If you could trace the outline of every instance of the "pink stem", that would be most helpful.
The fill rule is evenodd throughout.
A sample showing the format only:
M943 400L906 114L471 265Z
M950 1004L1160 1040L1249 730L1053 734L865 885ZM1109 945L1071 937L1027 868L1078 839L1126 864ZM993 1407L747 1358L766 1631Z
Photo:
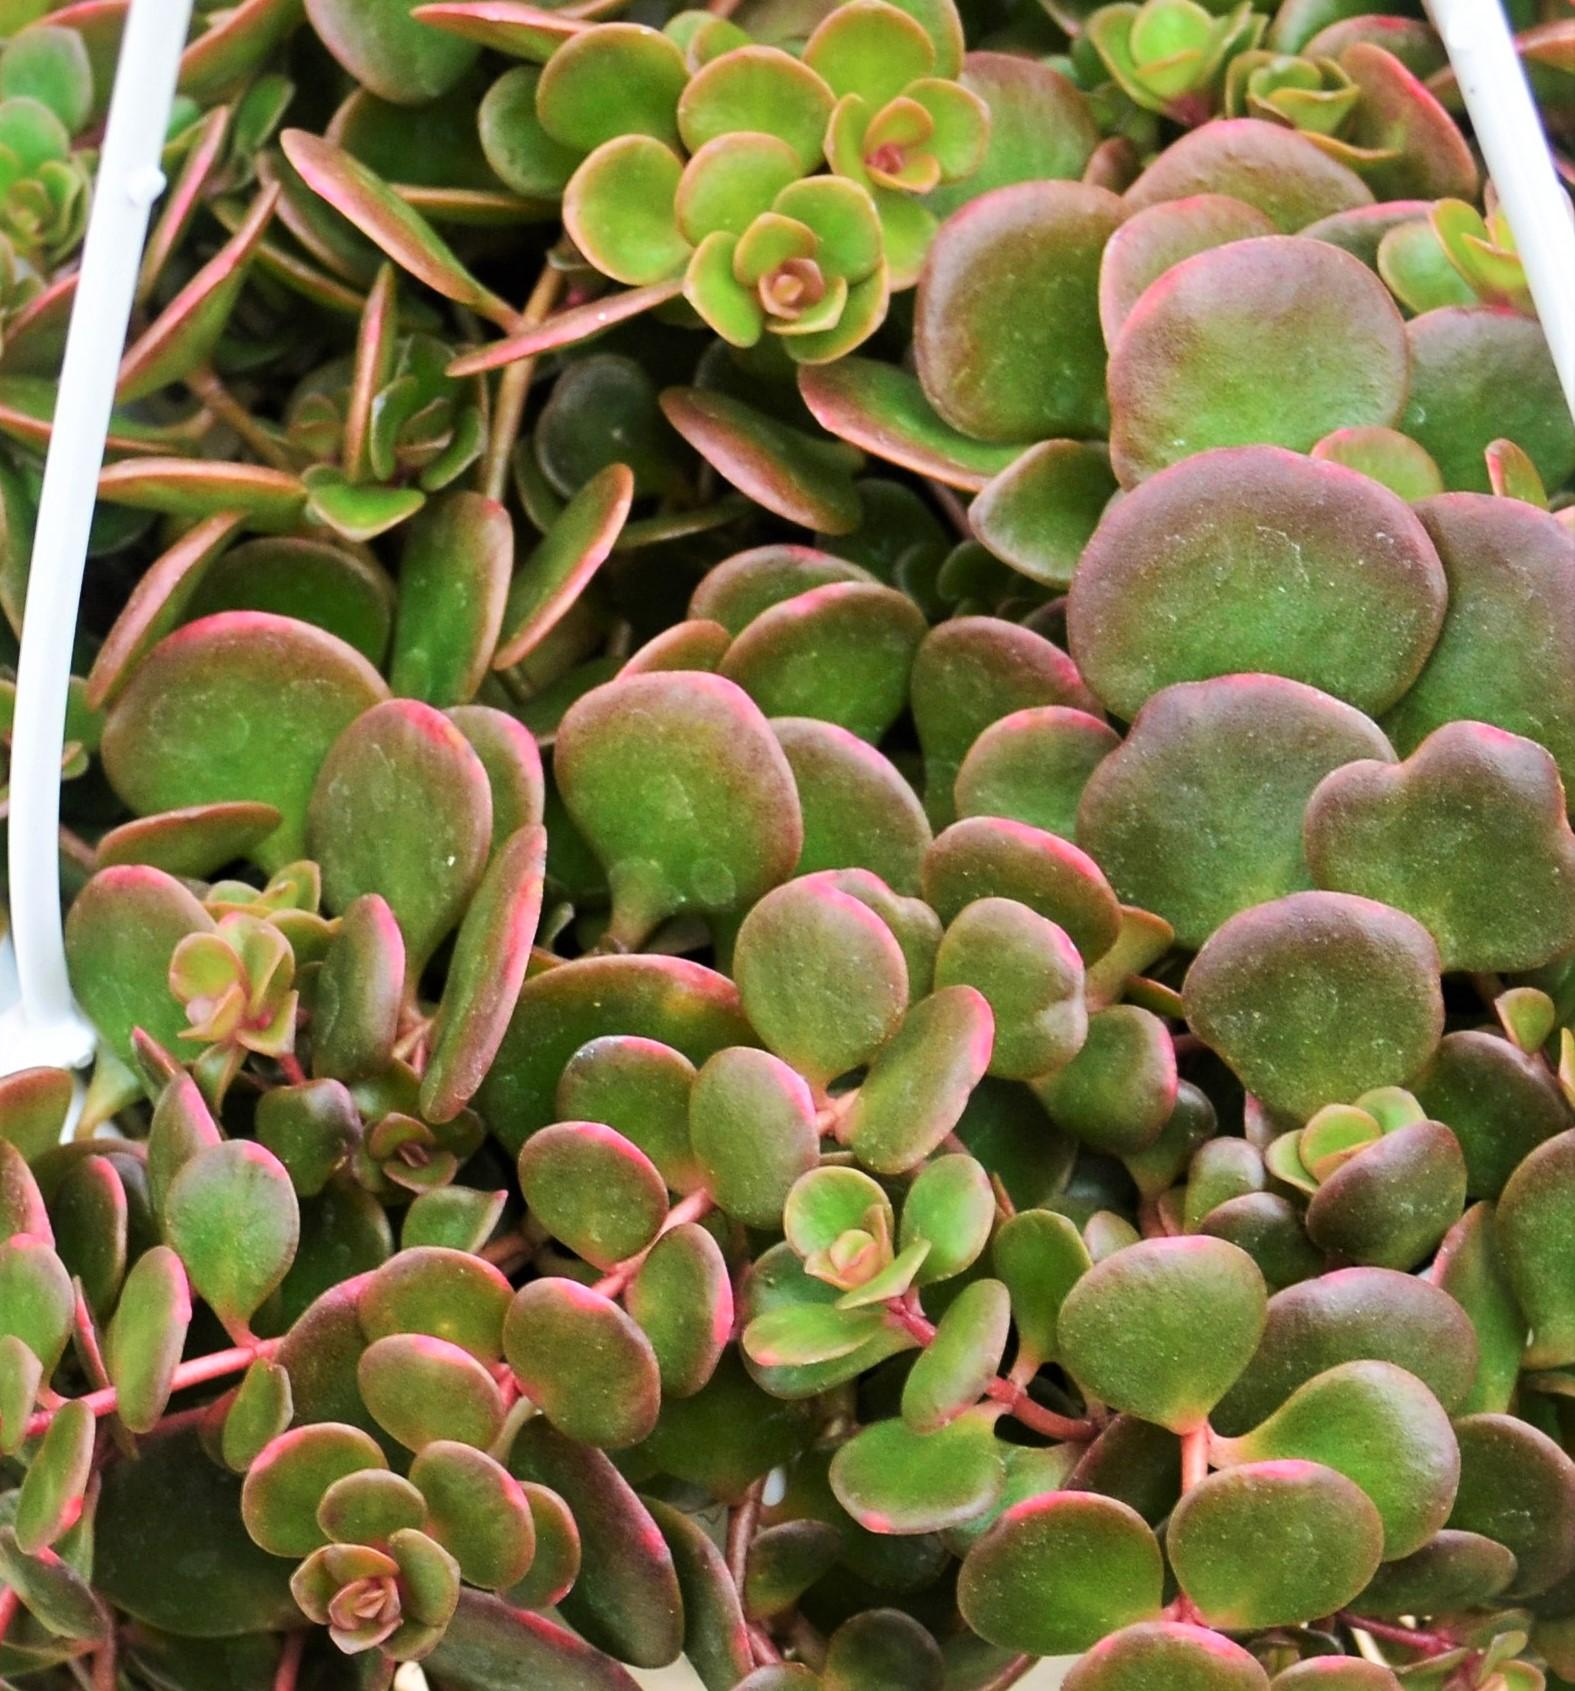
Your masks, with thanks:
M194 1359L177 1367L171 1380L171 1394L243 1371L255 1360L272 1356L281 1341L275 1339L256 1342ZM118 1406L118 1390L108 1386L75 1400L86 1404L96 1418L114 1414ZM49 1427L57 1409L43 1409L29 1419L26 1437L40 1436Z
M306 1639L306 1633L298 1630L286 1634L271 1691L296 1691L297 1682Z
M20 1601L15 1591L9 1587L0 1588L0 1644L2 1644L19 1609Z
M1183 1495L1191 1491L1206 1479L1209 1471L1209 1429L1206 1422L1181 1436L1181 1488Z
M1349 1627L1363 1631L1380 1640L1416 1650L1426 1656L1438 1655L1460 1648L1459 1641L1447 1633L1429 1632L1364 1617L1342 1610L1338 1618Z
M1048 1437L1071 1442L1086 1442L1094 1436L1094 1425L1088 1420L1063 1416L1040 1405L1032 1399L1023 1385L997 1376L984 1388L988 1397L1004 1404L1011 1415L1030 1428ZM905 1297L891 1299L885 1307L893 1324L924 1348L934 1340L936 1328L922 1313L912 1293Z
M593 1290L608 1298L618 1298L641 1267L656 1241L679 1226L701 1219L714 1206L710 1195L702 1190L690 1194L671 1209L652 1242L641 1251L619 1263L601 1280L594 1285Z

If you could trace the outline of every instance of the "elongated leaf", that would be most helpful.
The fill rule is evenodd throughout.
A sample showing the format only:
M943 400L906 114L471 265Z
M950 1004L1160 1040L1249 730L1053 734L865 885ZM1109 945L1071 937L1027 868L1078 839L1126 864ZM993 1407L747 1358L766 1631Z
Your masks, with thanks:
M512 308L473 277L430 224L362 163L337 145L303 130L284 131L280 140L286 156L308 185L400 266L446 298L469 307L505 327L511 327L516 318Z

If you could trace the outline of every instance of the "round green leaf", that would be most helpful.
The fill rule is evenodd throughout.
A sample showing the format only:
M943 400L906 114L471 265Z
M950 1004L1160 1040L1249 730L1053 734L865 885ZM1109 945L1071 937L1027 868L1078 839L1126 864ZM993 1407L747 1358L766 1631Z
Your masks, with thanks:
M918 796L894 764L868 743L834 724L809 717L782 717L770 723L793 772L803 821L804 841L797 866L800 875L845 868L863 868L880 877L898 892L911 894L919 888L922 859L933 837Z
M371 5L365 0L307 0L307 16L322 42L354 79L388 101L415 107L444 93L462 77L476 57L478 47L457 35L435 30L411 16L415 0L393 0L392 4Z
M436 1439L447 1438L482 1449L492 1444L501 1429L505 1411L502 1395L491 1374L466 1349L426 1334L391 1334L374 1341L361 1355L357 1372L361 1395L369 1412L384 1430L406 1447L418 1451Z
M980 1162L968 1155L954 1153L927 1161L908 1189L903 1204L899 1245L904 1253L922 1240L929 1248L915 1277L915 1284L924 1286L961 1274L978 1260L987 1246L996 1217L996 1201L989 1174Z
M1445 306L1412 319L1406 327L1411 369L1410 396L1401 426L1433 456L1449 488L1488 492L1489 480L1484 454L1493 441L1506 437L1525 450L1546 487L1558 486L1575 466L1575 429L1566 410L1554 402L1560 391L1547 345L1536 319L1501 307Z
M491 840L491 797L486 771L459 730L440 713L414 700L396 699L370 709L346 729L330 748L314 787L309 815L310 844L323 869L325 902L338 911L368 893L385 898L405 941L407 982L414 983L432 952L458 921L481 879ZM422 826L409 826L412 817L422 817Z
M295 1256L300 1233L299 1206L287 1172L274 1154L252 1141L234 1140L204 1148L184 1164L170 1186L164 1209L165 1235L183 1263L194 1289L232 1331L244 1331L250 1317L283 1279Z
M1310 1461L1280 1460L1232 1468L1212 1474L1184 1496L1171 1517L1166 1550L1182 1590L1208 1623L1234 1631L1297 1624L1340 1610L1362 1590L1382 1559L1383 1527L1376 1507L1357 1485L1332 1469Z
M688 1222L663 1234L652 1247L628 1288L625 1301L631 1315L645 1333L657 1357L663 1392L666 1399L689 1397L700 1391L713 1375L734 1328L734 1298L727 1263L710 1231Z
M1162 1558L1152 1531L1135 1511L1115 1499L1091 1493L1058 1491L1014 1505L967 1554L958 1581L958 1604L967 1623L980 1636L1004 1648L1031 1654L1065 1655L1085 1650L1123 1627L1157 1617L1162 1599Z
M1080 557L1117 486L1106 453L1097 446L1066 440L1049 440L1032 447L987 483L969 508L969 525L975 537L995 556L1032 581L1049 588L1065 589L1074 577Z
M184 1346L191 1315L190 1294L185 1271L175 1252L164 1246L155 1246L138 1257L126 1279L104 1341L104 1362L110 1381L117 1390L117 1415L132 1433L150 1433L163 1414Z
M1112 711L1130 719L1153 692L1172 683L1249 672L1268 672L1304 682L1374 715L1394 702L1418 676L1443 623L1447 583L1425 528L1394 494L1354 472L1264 446L1201 453L1156 476L1112 507L1083 557L1067 609L1072 652L1089 683Z
M1056 1344L1065 1367L1092 1396L1183 1434L1200 1426L1250 1362L1264 1328L1267 1297L1262 1275L1249 1255L1223 1240L1194 1236L1144 1240L1111 1254L1080 1277L1066 1295L1057 1318Z
M397 693L440 707L468 703L483 679L499 635L514 556L513 526L505 507L476 493L456 491L432 502L405 528L400 573L399 608L394 637L390 682Z
M274 1440L253 1462L241 1491L240 1512L253 1541L276 1556L302 1557L328 1541L317 1520L317 1510L324 1494L334 1482L359 1471L386 1468L380 1447L370 1435L356 1427L330 1422L321 1422L293 1429Z
M132 1033L138 1028L161 1045L176 1046L179 1034L189 1025L185 1009L168 988L170 954L188 934L212 930L214 923L197 899L171 875L153 867L125 866L105 869L93 877L72 904L66 923L65 941L74 992L105 1043L123 1062L133 1061Z
M1305 1118L1325 1103L1351 1100L1373 1087L1403 1083L1423 1067L1443 1030L1436 946L1423 927L1404 913L1346 894L1312 892L1294 894L1235 915L1210 938L1188 972L1185 988L1186 1013L1192 1026L1267 1106ZM1271 999L1278 1009L1272 1022L1264 1023L1260 1006Z
M1177 1622L1149 1622L1127 1627L1094 1645L1073 1668L1064 1682L1067 1691L1265 1691L1269 1681L1260 1663L1245 1650L1214 1631Z
M607 1449L623 1448L644 1439L655 1424L660 1402L659 1367L648 1338L619 1306L589 1288L567 1279L543 1278L520 1289L509 1306L503 1334L505 1356L524 1390L559 1431L578 1442Z
M1034 1090L1052 1120L1090 1147L1117 1155L1133 1155L1156 1143L1174 1110L1178 1089L1174 1041L1164 1023L1151 1012L1132 1004L1117 1004L1088 1018L1086 1037L1077 1052L1060 1068L1035 1080Z
M860 1161L878 1173L897 1173L917 1165L954 1130L973 1090L988 1069L993 1039L993 1019L986 999L972 987L960 985L940 989L914 1005L891 1040L878 1052L846 1115L845 1138Z
M1274 235L1207 250L1174 266L1135 305L1112 349L1109 376L1112 462L1123 484L1129 486L1202 450L1260 442L1306 451L1335 428L1398 424L1406 401L1409 359L1404 324L1384 285L1360 261L1330 245ZM1291 389L1273 373L1295 367L1298 378ZM1186 361L1175 360L1168 350L1183 342L1190 348Z
M1111 727L1085 711L1065 706L1050 705L1013 712L988 726L975 738L955 776L956 809L961 816L1002 816L1067 838L1074 834L1080 798L1094 770L1122 741Z
M653 28L616 21L570 36L552 56L543 71L536 96L540 123L558 143L588 151L618 136L644 136L671 143L678 140L676 109L689 75L680 50L670 38Z
M457 1346L487 1365L495 1362L502 1353L502 1330L512 1291L506 1278L489 1263L466 1252L433 1246L401 1251L380 1268L361 1288L356 1305L361 1329L369 1341L396 1334L425 1334Z
M932 245L918 290L914 333L917 369L926 396L945 421L976 440L1019 443L1050 436L1083 436L1099 432L1106 420L1103 343L1098 324L1097 288L1100 253L1123 214L1109 190L1070 182L1025 182L974 199L945 222ZM1032 313L1006 313L998 307L1008 286L1037 301Z
M1481 723L1454 722L1433 731L1402 764L1390 767L1365 761L1331 773L1312 796L1306 815L1307 852L1319 885L1381 900L1416 917L1434 935L1445 970L1495 971L1532 969L1575 946L1575 916L1564 891L1575 874L1575 838L1566 819L1564 790L1554 760L1539 744ZM1517 864L1512 893L1500 879L1505 862ZM1418 843L1427 841L1427 862L1417 862Z
M826 1659L818 1682L823 1691L940 1691L944 1678L944 1658L934 1638L921 1624L899 1609L888 1608L863 1611L841 1624L828 1642ZM758 1687L755 1691L801 1691L793 1681L784 1681L775 1686Z
M1436 546L1447 578L1449 608L1436 646L1421 677L1383 723L1400 752L1410 754L1433 730L1455 720L1472 719L1523 735L1545 746L1559 763L1567 788L1575 776L1575 694L1565 688L1565 651L1575 625L1567 563L1570 538L1555 519L1522 501L1470 494L1447 494L1423 502L1418 512Z
M91 1473L97 1426L91 1407L79 1400L70 1400L57 1409L37 1447L15 1498L14 1528L17 1546L25 1555L34 1556L51 1546L80 1516Z
M1523 1365L1532 1368L1561 1368L1575 1362L1575 1301L1572 1297L1570 1219L1575 1207L1575 1132L1563 1132L1533 1150L1510 1177L1496 1210L1495 1231L1504 1268L1532 1332Z
M830 1482L838 1500L862 1527L881 1534L909 1535L941 1530L967 1522L992 1507L1004 1482L1004 1469L989 1414L962 1416L933 1432L917 1433L898 1418L871 1423L838 1450L831 1463Z
M875 744L905 708L913 656L928 627L921 612L906 595L875 584L833 583L813 589L761 613L730 643L719 671L742 687L768 716L809 716L832 722Z
M627 946L636 946L655 923L683 908L715 913L750 904L791 871L803 839L791 771L762 716L741 689L719 677L690 671L627 677L591 691L571 708L560 727L554 766L568 810L606 868L614 899L612 937Z
M1013 899L983 897L964 907L949 926L937 955L935 979L938 986L969 985L979 990L990 1005L996 1029L989 1072L1007 1078L1024 1079L1063 1067L1080 1050L1088 1031L1082 958L1064 930Z
M1217 1467L1290 1459L1323 1463L1357 1483L1377 1506L1383 1525L1385 1561L1407 1556L1429 1541L1449 1517L1459 1479L1460 1455L1450 1420L1426 1386L1413 1375L1384 1361L1357 1361L1328 1370L1303 1385L1261 1425L1239 1439L1214 1440L1210 1455Z
M745 1014L770 1048L820 1088L837 1077L868 1062L894 1032L908 1005L909 985L905 959L892 932L875 913L822 876L801 877L767 893L744 918L734 946L733 967Z
M1058 1319L1068 1294L1092 1266L1089 1251L1075 1223L1066 1216L1043 1208L1021 1211L1001 1225L991 1242L991 1265L1009 1291L1013 1321L1017 1327L1020 1361L1030 1360L1040 1365L1058 1355Z
M271 871L304 855L307 804L322 761L343 727L386 695L386 686L364 658L327 633L299 622L258 612L228 612L202 619L171 634L150 653L108 713L102 747L106 773L124 800L141 815L214 802L253 801L273 804L284 820L256 849L260 864ZM193 721L204 725L200 738L185 731Z
M1009 1290L1000 1280L984 1279L968 1283L942 1316L933 1339L915 1362L903 1387L902 1420L912 1431L923 1434L939 1431L977 1403L1001 1366L1010 1327L1011 1310Z
M1449 1412L1457 1409L1470 1389L1477 1362L1477 1343L1468 1317L1449 1295L1423 1279L1386 1269L1362 1267L1337 1270L1283 1290L1270 1299L1263 1339L1249 1368L1211 1417L1215 1430L1230 1434L1247 1431L1280 1406L1297 1388L1323 1371L1351 1361L1370 1359L1393 1363L1419 1377Z
M1467 1183L1465 1162L1453 1133L1441 1123L1423 1121L1389 1132L1345 1161L1323 1180L1307 1209L1307 1235L1322 1249L1345 1260L1399 1269L1412 1269L1431 1255L1464 1210Z
M795 1181L817 1162L819 1145L815 1105L808 1085L796 1071L769 1053L747 1047L732 1047L717 1053L699 1069L690 1097L690 1139L707 1188L721 1209L750 1226L771 1228L779 1224L787 1197Z
M1129 212L1203 193L1228 195L1264 211L1283 233L1293 233L1321 219L1371 205L1373 196L1358 174L1308 137L1290 128L1254 118L1217 120L1198 126L1161 151L1129 191L1125 202Z
M644 1152L613 1129L594 1122L565 1122L544 1129L527 1140L518 1162L520 1187L527 1205L543 1228L593 1264L605 1270L641 1251L654 1240L668 1209L666 1184Z
M938 826L953 819L953 788L966 755L991 725L1017 712L1040 707L1074 707L1083 712L1099 710L1071 659L1051 641L1031 630L991 616L954 617L932 630L916 656L912 679L912 712L925 758L927 811ZM993 814L1015 816L1015 810L1000 810Z
M1114 345L1120 330L1147 289L1178 263L1199 253L1237 241L1274 234L1276 225L1263 210L1227 195L1206 193L1155 203L1131 215L1107 242L1100 269L1099 298L1101 325L1108 345Z
M1294 681L1274 675L1238 675L1163 688L1144 703L1125 743L1092 772L1078 810L1078 839L1099 861L1122 899L1154 912L1170 923L1181 946L1196 948L1237 911L1314 885L1303 851L1302 820L1309 796L1325 776L1358 758L1387 762L1393 753L1377 726L1355 709Z
M944 922L952 922L970 902L991 896L1016 900L1063 928L1087 962L1099 958L1114 942L1120 930L1120 910L1114 893L1096 862L1069 841L1028 826L997 817L975 817L956 822L939 834L926 856L924 867L924 896Z
M353 1083L382 1074L392 1061L404 996L406 957L403 938L388 902L377 893L368 893L351 901L339 918L339 926L317 974L313 1003L312 1048L313 1073Z
M1476 1414L1455 1422L1461 1457L1460 1485L1449 1526L1496 1540L1516 1556L1516 1575L1506 1594L1513 1597L1538 1595L1575 1568L1575 1515L1570 1504L1575 1495L1575 1464L1556 1442L1526 1422L1508 1415Z

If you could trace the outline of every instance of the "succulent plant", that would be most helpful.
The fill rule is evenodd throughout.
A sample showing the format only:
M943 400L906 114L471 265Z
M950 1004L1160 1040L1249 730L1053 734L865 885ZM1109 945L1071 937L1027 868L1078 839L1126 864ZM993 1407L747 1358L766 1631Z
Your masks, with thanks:
M682 1656L708 1691L1006 1691L1052 1657L1068 1691L1557 1691L1575 1679L1575 445L1510 228L1482 171L1440 43L1417 9L1338 0L723 1L704 11L596 0L250 0L196 8L103 469L61 767L67 960L99 1047L87 1093L49 1067L0 1078L0 1680L23 1691L623 1691ZM123 7L105 0L0 0L0 727L9 729L38 487ZM1575 136L1563 0L1513 0L1519 45L1557 148Z

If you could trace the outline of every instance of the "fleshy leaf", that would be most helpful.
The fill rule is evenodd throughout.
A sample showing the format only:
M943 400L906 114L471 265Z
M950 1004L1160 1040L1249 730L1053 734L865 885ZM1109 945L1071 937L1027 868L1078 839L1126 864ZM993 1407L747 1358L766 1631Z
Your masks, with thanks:
M879 1421L867 1427L839 1449L831 1464L831 1485L843 1507L866 1529L881 1534L908 1535L940 1530L966 1522L992 1507L1004 1481L1004 1470L989 1414L959 1417L934 1432L916 1433L901 1419Z
M1265 1325L1266 1291L1261 1273L1248 1254L1222 1240L1196 1236L1141 1241L1106 1257L1078 1279L1061 1305L1056 1328L1057 1349L1066 1368L1090 1393L1113 1406L1186 1434L1201 1425L1251 1360Z
M709 674L674 672L624 678L592 691L573 706L562 723L556 749L556 771L568 809L607 869L614 902L612 937L624 946L636 946L659 920L680 910L727 911L752 902L791 871L803 837L790 768L756 707L735 684Z
M432 1122L452 1120L481 1084L503 1038L523 984L540 915L544 885L546 834L539 824L524 827L499 846L464 916L455 944L420 1097L423 1115Z
M303 622L259 612L227 612L201 619L169 635L147 656L108 713L102 749L106 773L127 804L143 815L194 805L234 801L269 802L282 814L280 826L256 848L258 861L271 871L304 855L307 802L321 762L337 735L355 717L388 694L372 665L340 640ZM204 724L201 739L191 739L183 727L194 720Z
M1157 1617L1162 1598L1162 1558L1152 1532L1139 1515L1123 1502L1094 1494L1058 1491L1014 1505L966 1555L959 1580L958 1603L966 1621L980 1636L1007 1649L1057 1656L1081 1652L1120 1628Z
M1326 1102L1348 1100L1375 1086L1402 1084L1423 1066L1436 1047L1443 1023L1436 946L1413 917L1347 893L1299 893L1241 912L1215 932L1189 969L1185 989L1187 1016L1195 1030L1231 1065L1249 1089L1271 1107L1304 1118ZM1273 1023L1266 1026L1256 1012L1268 992L1278 1007Z
M231 1330L243 1330L256 1309L280 1283L294 1258L300 1231L299 1207L287 1173L273 1154L254 1142L236 1140L208 1147L186 1162L170 1185L164 1211L166 1234L190 1276L193 1288Z
M818 1087L868 1062L894 1032L908 1006L909 984L905 959L890 929L873 911L820 876L806 876L772 890L754 906L739 928L732 966L745 1013L769 1047Z
M641 1441L654 1426L660 1402L659 1368L650 1343L630 1317L606 1297L573 1281L544 1277L522 1288L510 1305L504 1329L504 1352L522 1387L558 1430L579 1443L616 1450Z
M1339 1610L1359 1593L1377 1568L1382 1553L1383 1525L1377 1509L1357 1485L1332 1469L1309 1461L1279 1460L1223 1470L1209 1476L1180 1500L1167 1532L1167 1551L1181 1588L1208 1623L1236 1631L1294 1624ZM1316 1558L1305 1554L1309 1542L1319 1546Z
M722 1209L752 1227L776 1227L793 1183L816 1163L819 1141L814 1100L804 1079L784 1062L764 1051L736 1046L717 1053L700 1068L690 1097L690 1138L708 1190Z
M331 910L341 910L369 893L386 899L405 942L407 980L413 984L433 951L461 917L481 878L491 840L492 817L490 787L484 767L458 729L440 713L414 700L396 699L365 712L332 743L314 786L308 818L309 842L323 869L325 901ZM425 818L419 830L406 825L412 815Z

